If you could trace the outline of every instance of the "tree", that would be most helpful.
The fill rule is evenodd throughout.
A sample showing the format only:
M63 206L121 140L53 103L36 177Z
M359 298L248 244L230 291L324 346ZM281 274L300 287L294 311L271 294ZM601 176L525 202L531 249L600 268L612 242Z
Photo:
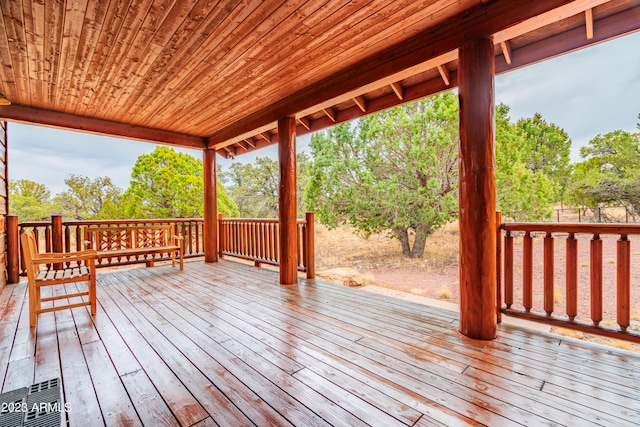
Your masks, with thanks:
M112 215L121 216L117 214L123 211L120 208L120 198L122 194L122 190L114 184L109 177L98 177L94 179L84 176L71 174L64 181L68 188L67 190L59 194L54 198L54 202L61 208L63 215L69 217L79 220L102 219L112 218Z
M556 184L556 194L553 201L562 201L572 172L570 161L571 140L566 132L555 124L546 122L538 112L531 118L524 118L517 121L516 126L524 135L523 143L520 148L521 158L526 168L534 173L542 172Z
M536 142L529 140L527 133L523 132L521 126L514 125L510 122L508 106L501 104L496 107L496 190L497 208L502 211L505 218L515 219L523 221L536 221L551 216L558 186L546 173L544 169L554 170L549 161L544 161L544 155L537 156L530 153ZM521 123L535 123L535 121L525 121ZM537 140L546 140L540 136ZM552 160L555 156L549 156Z
M323 133L316 134L311 138L312 161L310 168L310 176L305 199L308 206L316 211L321 222L332 227L343 221L368 234L388 230L401 241L403 254L416 258L423 256L427 236L457 215L457 177L458 123L457 97L448 92L366 117L353 124L341 124ZM412 248L409 241L410 230L415 231L415 240Z
M227 172L221 171L220 178L226 185L230 195L237 204L242 217L265 218L278 217L279 166L278 162L267 157L260 157L255 159L255 165L238 163L233 163ZM299 153L296 158L297 162L297 208L299 217L304 214L304 189L308 180L308 171L309 157L304 153Z
M596 208L603 205L624 205L635 218L640 212L640 133L632 133L620 130L616 130L593 138L587 146L581 148L580 155L584 160L576 164L574 174L568 192L568 197L574 204L591 208Z
M179 218L202 217L204 208L203 195L203 172L202 161L187 154L177 152L169 147L158 146L151 154L139 156L132 171L130 185L125 193L124 198L128 217L143 218ZM223 187L218 183L217 188L217 201L218 211L228 216L238 216L238 209L234 202L230 200Z
M45 220L50 216L51 212L50 190L45 185L25 179L9 182L9 206L11 215L17 215L20 221L36 221Z

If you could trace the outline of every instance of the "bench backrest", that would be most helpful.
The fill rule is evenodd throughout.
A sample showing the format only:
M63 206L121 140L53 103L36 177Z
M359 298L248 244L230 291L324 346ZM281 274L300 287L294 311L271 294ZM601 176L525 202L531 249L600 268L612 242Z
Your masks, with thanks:
M85 230L85 245L98 251L104 251L125 249L151 247L160 247L172 245L172 237L174 233L173 225L150 225L148 226L132 226L110 227L87 227Z

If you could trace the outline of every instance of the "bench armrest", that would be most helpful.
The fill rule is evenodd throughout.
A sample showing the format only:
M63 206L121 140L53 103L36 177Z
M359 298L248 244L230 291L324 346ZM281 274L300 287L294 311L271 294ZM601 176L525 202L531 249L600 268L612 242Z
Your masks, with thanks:
M177 235L171 235L172 239L177 240L184 240L184 236L180 235L176 236Z
M86 250L84 251L73 252L67 253L40 253L32 259L32 264L37 264L60 263L89 260L93 260L97 259L97 252L94 250Z

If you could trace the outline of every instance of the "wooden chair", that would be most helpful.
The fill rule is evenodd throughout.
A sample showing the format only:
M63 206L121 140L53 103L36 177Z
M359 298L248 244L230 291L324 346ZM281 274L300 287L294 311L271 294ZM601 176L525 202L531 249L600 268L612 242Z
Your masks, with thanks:
M36 241L33 232L25 232L21 236L23 258L28 278L29 304L29 317L31 326L35 326L37 322L37 315L41 313L90 305L92 315L96 314L96 295L95 262L97 255L96 250L89 250L65 253L38 253ZM60 284L74 283L75 282L88 282L88 288L86 292L82 292L41 298L41 287ZM86 302L42 308L42 302L79 297L88 296L88 301ZM49 269L40 269L41 264L50 264Z

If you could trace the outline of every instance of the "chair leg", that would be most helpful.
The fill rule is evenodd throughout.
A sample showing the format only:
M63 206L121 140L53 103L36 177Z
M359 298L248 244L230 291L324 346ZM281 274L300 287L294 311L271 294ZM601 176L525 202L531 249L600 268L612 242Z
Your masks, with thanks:
M90 303L91 315L95 315L96 313L96 308L97 304L96 299L96 281L95 274L91 274L90 279L88 285L89 287L88 292L89 290L89 297Z
M29 319L31 327L35 326L37 322L37 316L36 311L39 307L39 297L37 302L36 299L36 288L33 284L29 283L28 285L29 301Z

